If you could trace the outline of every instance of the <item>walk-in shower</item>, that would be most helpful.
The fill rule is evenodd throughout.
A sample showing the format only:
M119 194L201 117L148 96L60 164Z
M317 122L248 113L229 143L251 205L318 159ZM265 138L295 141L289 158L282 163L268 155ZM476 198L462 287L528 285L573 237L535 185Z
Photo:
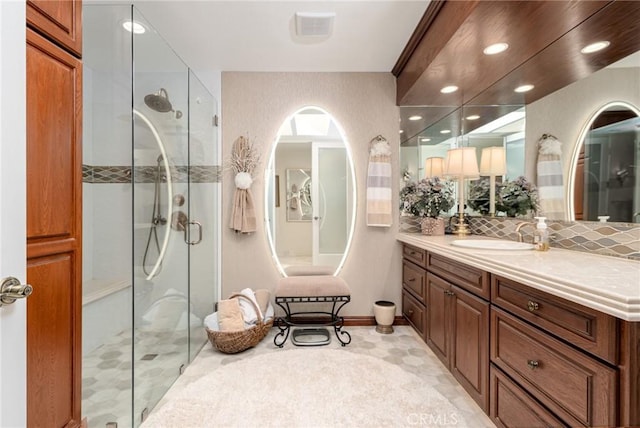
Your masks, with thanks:
M123 30L122 22L133 19L150 30L154 28L134 7L121 5L85 4L83 8L83 180L83 388L82 413L91 427L103 427L115 422L119 428L138 426L206 342L202 320L212 309L217 297L217 198L218 186L217 133L212 120L217 108L217 101L155 30L135 35Z

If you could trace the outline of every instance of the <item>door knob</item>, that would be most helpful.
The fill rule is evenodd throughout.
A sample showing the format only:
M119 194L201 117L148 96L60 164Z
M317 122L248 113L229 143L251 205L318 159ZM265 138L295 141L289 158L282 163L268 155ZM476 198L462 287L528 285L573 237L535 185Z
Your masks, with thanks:
M22 298L26 298L32 293L33 289L31 285L27 284L21 284L19 280L13 277L8 277L3 279L0 285L0 306L14 303L17 299Z

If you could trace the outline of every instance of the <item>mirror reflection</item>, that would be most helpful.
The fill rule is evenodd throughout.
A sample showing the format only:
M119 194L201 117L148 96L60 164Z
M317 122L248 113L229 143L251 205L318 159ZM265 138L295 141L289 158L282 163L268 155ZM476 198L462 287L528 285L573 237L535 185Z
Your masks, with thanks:
M637 172L637 166L640 160L640 119L638 110L629 104L621 103L611 103L599 110L590 120L580 144L578 159L574 165L573 180L575 220L602 220L620 222L634 222L640 220L640 177Z
M281 126L269 160L265 178L266 184L265 208L269 243L276 264L282 275L312 273L336 274L344 263L353 233L355 210L355 191L354 168L347 143L336 121L325 111L316 107L306 107L292 114Z

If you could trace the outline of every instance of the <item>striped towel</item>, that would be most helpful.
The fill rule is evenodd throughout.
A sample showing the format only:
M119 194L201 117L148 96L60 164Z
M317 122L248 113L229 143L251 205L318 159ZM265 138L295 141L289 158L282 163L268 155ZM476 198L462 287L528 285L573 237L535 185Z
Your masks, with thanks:
M565 207L561 155L561 143L553 136L545 133L538 142L539 147L537 165L537 180L540 203L540 213L549 219L561 220L565 220Z
M392 179L391 156L391 151L389 143L382 136L378 135L370 143L369 160L367 178L367 192L366 217L368 226L383 227L390 227L392 224L392 191L391 187Z

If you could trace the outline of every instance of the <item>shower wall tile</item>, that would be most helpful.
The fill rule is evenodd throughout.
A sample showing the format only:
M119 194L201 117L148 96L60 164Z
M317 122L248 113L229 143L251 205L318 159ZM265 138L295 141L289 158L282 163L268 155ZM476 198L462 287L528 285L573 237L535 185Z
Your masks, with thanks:
M101 166L83 165L83 183L132 183L132 173L133 179L136 183L154 183L156 179L157 166L137 166L133 168L130 166ZM171 166L170 170L173 182L180 183L187 183L189 179L191 183L215 183L220 182L221 172L221 167L218 165L190 166L181 166ZM166 183L166 176L164 173L161 180Z
M640 224L632 223L606 223L582 221L578 222L547 221L550 234L550 245L557 248L594 253L609 256L640 260ZM535 228L534 221L525 219L501 217L470 217L470 229L473 235L481 235L496 238L516 241L519 235L514 231L519 223L526 221L531 223L521 229L524 241L531 242L533 238L533 232ZM420 233L420 222L418 218L409 216L400 216L400 222L399 231L403 233Z

